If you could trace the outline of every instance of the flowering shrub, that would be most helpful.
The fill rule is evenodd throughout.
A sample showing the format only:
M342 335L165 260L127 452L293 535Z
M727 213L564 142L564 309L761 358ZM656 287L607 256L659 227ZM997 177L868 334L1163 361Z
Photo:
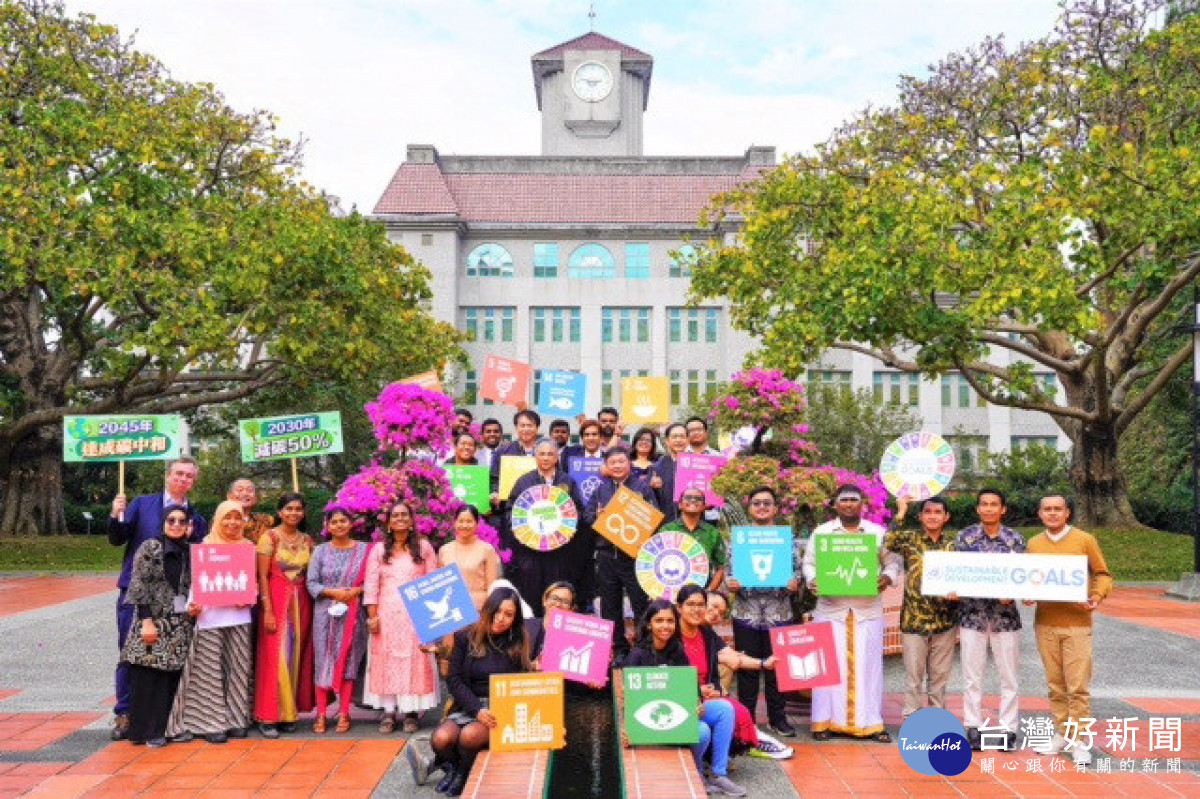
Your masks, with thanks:
M786 378L780 370L751 368L734 375L726 394L714 399L708 416L725 429L738 429L749 426L758 431L755 444L744 454L732 457L713 479L712 488L728 500L746 504L750 492L761 486L771 487L779 497L781 514L800 527L822 522L838 485L851 483L863 490L865 501L864 518L883 524L892 516L886 506L887 492L877 474L865 475L830 465L819 465L820 453L816 446L803 437L810 430L804 420L807 404L803 385ZM769 430L772 436L769 442L762 440Z
M454 407L450 398L439 392L429 390L412 383L396 382L385 387L376 401L366 403L364 408L370 420L381 450L393 450L399 452L402 460L413 450L430 450L444 457L451 450L451 430L454 420Z
M805 432L807 428L803 426L806 403L803 386L785 377L781 370L753 368L734 374L725 395L714 398L708 416L724 429L732 431L747 426L762 432L770 430L787 435Z

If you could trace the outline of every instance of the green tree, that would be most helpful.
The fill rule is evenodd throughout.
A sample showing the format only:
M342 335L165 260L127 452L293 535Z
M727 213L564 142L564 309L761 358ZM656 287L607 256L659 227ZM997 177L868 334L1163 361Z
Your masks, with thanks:
M810 383L807 392L808 401L807 418L809 430L805 437L820 451L819 461L870 475L878 469L883 450L899 435L920 428L916 415L906 406L880 402L866 389L854 390L847 386Z
M924 79L903 77L895 107L865 110L810 154L796 156L755 182L720 199L712 215L720 233L736 221L741 227L734 243L713 243L696 268L692 288L695 298L727 296L735 325L762 337L761 360L795 372L829 346L866 353L899 370L934 375L957 370L991 403L1049 413L1074 444L1071 473L1083 524L1136 524L1117 457L1120 437L1191 355L1192 341L1177 335L1173 300L1200 275L1200 112L1200 15L1185 16L1159 31L1149 25L1162 4L1115 1L1071 4L1053 35L1013 49L997 38L945 59ZM1044 374L1053 374L1061 391L1048 390Z
M64 414L179 412L247 398L267 388L295 387L297 395L323 381L364 390L455 358L459 336L427 314L429 273L387 240L383 227L358 215L335 214L324 196L298 180L299 148L275 135L269 114L234 112L213 87L173 81L163 66L90 16L68 17L60 2L2 0L0 7L0 387L0 535L63 532L60 425Z

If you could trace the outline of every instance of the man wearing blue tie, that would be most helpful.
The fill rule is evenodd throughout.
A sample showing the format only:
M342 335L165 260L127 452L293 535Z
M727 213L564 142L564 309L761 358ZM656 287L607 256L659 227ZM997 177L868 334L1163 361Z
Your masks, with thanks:
M126 590L129 584L131 566L136 550L146 541L157 537L162 533L164 508L169 505L188 506L188 496L197 476L197 461L189 456L182 456L168 463L164 492L138 496L128 505L124 493L114 497L107 533L110 544L125 547L122 569L117 584L119 590L117 606L118 650L123 645L133 620L135 607L125 604ZM116 668L115 679L116 703L114 707L114 724L111 737L114 741L123 738L128 724L128 711L130 688L127 665L119 660ZM191 542L199 542L207 532L207 521L197 513L193 513Z

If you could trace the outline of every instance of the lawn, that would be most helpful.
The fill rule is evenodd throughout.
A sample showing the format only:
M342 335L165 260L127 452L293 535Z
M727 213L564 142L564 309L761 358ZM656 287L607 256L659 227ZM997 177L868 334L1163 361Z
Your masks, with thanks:
M64 536L0 539L0 570L43 570L104 571L120 569L124 548L111 546L104 535L68 535Z
M1173 582L1178 580L1182 573L1193 571L1193 545L1191 536L1165 532L1149 529L1095 528L1087 530L1097 536L1109 567L1117 581L1152 581ZM1042 528L1021 528L1027 539L1040 532Z

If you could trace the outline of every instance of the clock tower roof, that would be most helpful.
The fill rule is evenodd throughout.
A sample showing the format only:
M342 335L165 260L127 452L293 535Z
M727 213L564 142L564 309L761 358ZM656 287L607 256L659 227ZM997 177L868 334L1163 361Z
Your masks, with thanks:
M653 57L645 52L597 32L592 31L534 54L531 59L536 97L539 110L543 110L542 86L544 79L550 75L563 69L564 54L569 51L619 51L622 70L635 74L642 80L643 85L642 110L647 107L650 82L653 64Z

